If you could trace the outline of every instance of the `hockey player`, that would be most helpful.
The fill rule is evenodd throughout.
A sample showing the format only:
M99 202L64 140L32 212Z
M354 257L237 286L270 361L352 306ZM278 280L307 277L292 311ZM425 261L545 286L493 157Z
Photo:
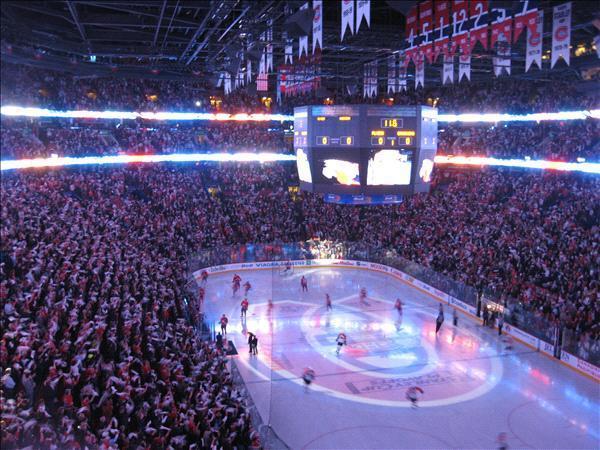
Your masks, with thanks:
M308 367L304 369L302 376L302 378L305 384L305 392L308 392L309 387L312 382L315 378L315 371L310 367Z
M244 298L241 303L241 318L245 319L246 317L249 304L247 298Z
M441 303L439 306L439 311L438 315L436 319L436 336L439 331L444 321L444 315L443 306Z
M200 277L201 279L201 284L204 285L207 283L208 275L209 275L207 271L205 270L204 269L201 273Z
M226 327L227 329L228 320L227 316L223 313L220 319L220 323L221 329L222 334L225 335L227 332Z
M233 295L235 295L240 288L241 278L239 275L235 274L233 278L232 283Z
M399 298L397 299L396 300L394 306L397 311L399 316L402 317L403 313L403 304Z
M458 323L458 317L456 308L453 308L453 326L456 327L457 327Z
M364 287L360 289L359 296L359 301L360 305L364 305L368 306L370 304L366 301L367 295L367 291Z
M308 290L308 283L306 278L304 277L306 276L302 276L300 281L301 285L302 292L307 292Z
M244 295L247 296L249 291L251 288L252 287L248 280L246 281L243 286L244 288Z
M411 401L411 405L413 409L418 407L418 403L419 397L425 392L420 387L416 386L412 386L407 389L406 394L406 398Z
M337 347L336 354L339 356L341 350L344 345L347 345L347 338L345 334L346 333L340 332L337 337L336 339Z
M273 307L274 307L272 299L269 299L268 302L268 313L270 317L272 315Z
M326 307L327 311L331 311L332 309L332 302L329 294L326 294L325 297L326 303Z
M285 268L284 269L283 274L286 274L291 273L292 268L291 261L289 260L287 260L285 264Z

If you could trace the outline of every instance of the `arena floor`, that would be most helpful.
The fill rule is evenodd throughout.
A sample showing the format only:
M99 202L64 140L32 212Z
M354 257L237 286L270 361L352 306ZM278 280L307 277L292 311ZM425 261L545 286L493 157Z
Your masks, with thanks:
M232 297L231 283L232 273L211 275L207 284L205 311L215 322L223 312L230 318L227 337L234 342L240 354L233 357L265 423L269 423L282 440L292 449L498 448L497 435L506 431L509 448L600 448L600 389L598 384L551 359L515 341L513 350L506 350L506 342L493 330L484 328L459 312L458 327L452 326L452 311L446 306L444 324L436 338L435 324L439 303L425 294L385 274L356 269L296 268L293 274L283 276L276 270L252 270L239 272L243 282L250 281L248 318L243 322L240 318L241 292ZM424 390L417 409L412 409L405 396L406 389L414 384ZM307 393L300 375L308 365L316 372L316 378ZM258 356L249 355L246 335L248 331L258 335ZM348 335L348 345L336 356L336 336L341 330ZM368 290L368 306L359 305L358 292L362 286ZM392 305L399 296L405 305L401 318ZM302 293L299 280L303 274L308 278L308 292ZM333 311L326 312L325 293L332 297ZM275 303L270 315L267 304L269 297Z

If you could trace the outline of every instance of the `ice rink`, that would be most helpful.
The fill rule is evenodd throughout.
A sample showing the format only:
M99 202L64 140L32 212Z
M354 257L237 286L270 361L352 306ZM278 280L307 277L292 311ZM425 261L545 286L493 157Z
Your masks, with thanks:
M498 448L497 435L506 431L509 448L543 448L600 449L600 385L553 360L517 342L510 349L496 331L477 324L474 319L458 312L458 327L452 326L452 309L444 305L445 321L436 337L435 326L439 303L428 295L386 274L351 268L295 268L293 274L281 275L279 270L242 270L237 273L252 286L247 298L250 304L246 321L239 318L243 289L232 297L231 272L210 276L206 288L205 313L215 321L225 312L229 319L227 338L234 342L240 354L234 358L265 424L269 423L281 439L292 449ZM404 394L409 386L419 386L424 392L416 409L411 408ZM307 393L300 375L308 365L316 372L316 378ZM256 333L259 340L257 356L249 355L246 332ZM348 335L348 344L337 357L335 339L341 330ZM360 305L358 293L361 287L366 287L368 305ZM303 274L308 279L308 292L301 292L300 278ZM325 293L331 296L334 308L328 313L325 304ZM402 316L393 307L397 297L404 303ZM272 298L274 306L270 314L266 303Z

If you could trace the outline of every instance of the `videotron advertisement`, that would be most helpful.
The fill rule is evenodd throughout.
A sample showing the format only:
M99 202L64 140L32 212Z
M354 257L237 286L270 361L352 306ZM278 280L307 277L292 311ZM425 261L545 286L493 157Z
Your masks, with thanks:
M437 109L425 106L343 105L326 106L318 105L296 108L294 112L294 143L301 189L317 193L332 194L326 198L341 198L345 195L362 196L374 199L398 198L429 190L433 169L433 163L437 147Z

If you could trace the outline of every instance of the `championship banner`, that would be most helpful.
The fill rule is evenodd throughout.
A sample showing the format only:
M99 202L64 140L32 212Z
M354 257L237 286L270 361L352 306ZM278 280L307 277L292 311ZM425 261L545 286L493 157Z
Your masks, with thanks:
M496 43L500 38L501 35L503 35L505 40L509 42L511 41L511 33L513 25L513 18L511 17L500 16L500 18L491 25L492 29L490 44L492 49Z
M251 83L252 79L252 68L251 61L249 60L247 60L246 69L246 83Z
M444 57L442 79L442 83L445 84L448 82L450 83L454 83L454 57L449 55L445 55Z
M313 29L312 50L313 55L317 47L322 50L322 0L313 0L313 10L314 14L313 19Z
M368 27L370 28L370 0L357 0L356 9L357 7L356 14L356 33L358 33L363 16L366 21Z
M387 60L388 68L387 91L387 93L395 93L397 89L397 74L396 59L396 55L394 54L389 56Z
M419 5L419 34L423 36L423 43L427 43L433 40L430 36L432 32L433 28L433 4L432 0L424 0Z
M433 49L433 62L436 62L439 56L442 55L447 56L450 30L450 2L441 0L434 3L435 21L435 30L434 35L435 39Z
M468 4L467 0L455 0L452 4L452 15L453 19L452 30L452 37L450 45L449 54L453 56L456 52L457 47L460 47L461 53L464 54L470 54L469 37L469 33L467 28L468 14L467 8Z
M464 76L465 77L470 81L471 71L471 56L470 54L464 55L461 54L459 57L459 77L458 81L460 82Z
M483 48L487 50L488 46L488 31L489 11L489 4L488 0L471 0L470 5L470 18L472 23L472 27L470 30L470 41L471 49L479 42L482 44Z
M354 0L341 0L341 6L342 4L341 13L341 41L343 41L346 29L348 26L350 29L350 33L354 35Z
M308 55L308 36L306 35L304 36L300 36L299 39L299 58L302 58L303 54L303 53L307 55ZM303 10L308 9L309 5L308 1L301 8L300 6L300 10Z
M224 94L226 95L230 94L232 90L231 85L231 75L227 72L226 71L223 75L223 79L224 79L223 83L224 89Z
M422 51L418 51L415 56L415 88L416 90L419 86L424 87L424 55Z
M562 57L567 65L570 65L570 48L571 26L571 1L553 8L553 22L551 67L552 69L558 60L558 59Z
M544 17L543 10L540 10L537 15L536 20L536 28L533 32L528 26L527 31L527 36L526 59L525 72L527 72L534 61L540 70L542 67L542 55L543 19Z
M418 33L417 10L417 6L412 6L409 12L406 17L405 39L408 43L408 47L413 47L415 39Z
M522 11L514 15L514 20L513 43L517 42L517 41L524 29L534 32L537 28L537 24L538 10L535 8L526 10L527 5L531 6L531 2L524 2Z

